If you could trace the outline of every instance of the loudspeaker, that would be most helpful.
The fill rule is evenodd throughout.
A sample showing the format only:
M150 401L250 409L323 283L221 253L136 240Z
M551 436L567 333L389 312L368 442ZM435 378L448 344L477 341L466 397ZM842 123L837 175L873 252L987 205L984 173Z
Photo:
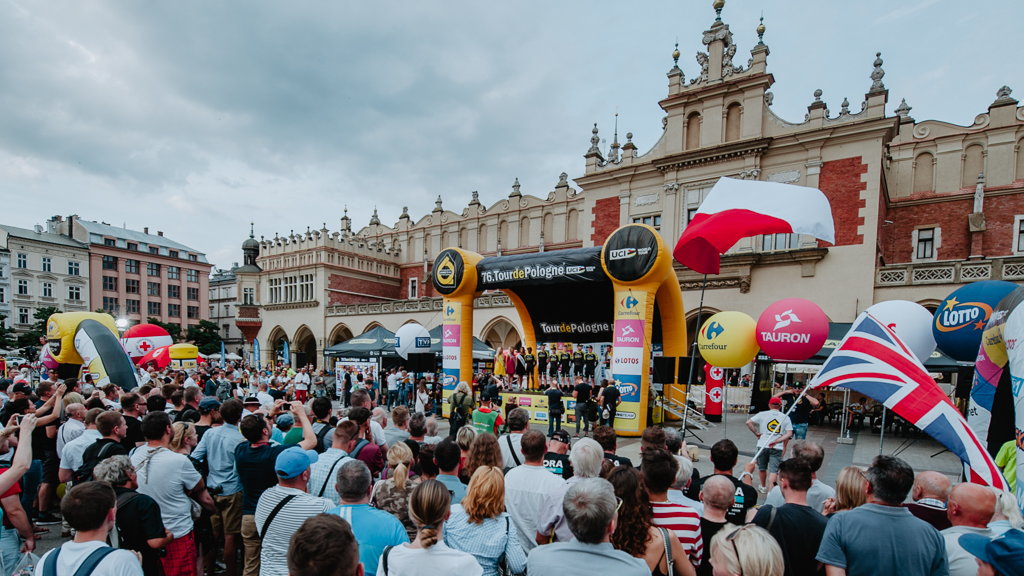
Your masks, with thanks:
M652 383L659 384L671 384L673 381L673 376L675 372L677 358L668 356L657 356L653 358L653 364Z
M701 358L687 357L680 357L677 369L678 383L697 383L698 379L703 377L703 362ZM691 382L691 376L694 381Z
M416 373L431 373L435 372L437 365L437 357L435 353L410 353L405 363L407 370Z

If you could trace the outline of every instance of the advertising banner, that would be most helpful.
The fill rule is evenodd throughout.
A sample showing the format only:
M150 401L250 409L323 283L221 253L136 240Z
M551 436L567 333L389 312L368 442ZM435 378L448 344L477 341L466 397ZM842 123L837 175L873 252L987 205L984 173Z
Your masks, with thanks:
M516 255L484 258L477 264L478 280L478 289L483 290L490 289L513 288L520 286L552 285L570 282L583 282L608 281L600 262L601 247L593 247Z
M621 402L616 413L616 429L639 432L639 412L645 409L641 404L640 386L642 382L643 370L648 361L645 344L646 334L645 318L648 296L646 292L631 290L622 290L615 293L614 335L612 357L612 374L621 395Z
M1020 338L1024 331L1024 307L1018 306L1008 315L1003 332L1009 367L1015 417L1016 467L1017 478L1016 493L1019 502L1024 503L1024 461L1024 339Z
M705 364L704 368L705 376L705 391L704 416L710 416L721 417L723 408L724 384L724 378L725 374L722 368L713 366L709 364Z
M378 361L374 360L358 359L340 359L335 362L336 386L336 392L339 398L344 398L345 372L349 373L353 384L366 381L371 379L379 384L382 382L377 378L379 371L379 366Z
M443 306L442 331L441 335L442 345L442 384L446 392L452 392L458 383L461 355L461 348L462 342L461 338L462 304L445 298Z

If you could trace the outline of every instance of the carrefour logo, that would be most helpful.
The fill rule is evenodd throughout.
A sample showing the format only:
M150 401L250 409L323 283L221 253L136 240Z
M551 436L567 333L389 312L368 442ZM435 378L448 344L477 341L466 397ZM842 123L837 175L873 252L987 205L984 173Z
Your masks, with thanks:
M705 329L705 338L708 340L714 340L725 331L723 326L717 321L712 321Z
M639 304L639 300L632 296L628 296L619 302L626 310L631 309Z
M991 306L983 302L960 302L954 297L946 301L944 307L935 317L935 329L941 332L953 332L961 329L976 330L983 330L986 322L992 313Z

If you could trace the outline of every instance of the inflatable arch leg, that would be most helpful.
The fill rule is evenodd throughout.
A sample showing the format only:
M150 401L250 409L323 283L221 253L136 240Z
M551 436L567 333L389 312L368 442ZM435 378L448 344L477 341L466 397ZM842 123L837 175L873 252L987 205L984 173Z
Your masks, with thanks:
M51 354L58 363L85 366L94 377L93 383L98 387L112 382L127 391L137 387L137 380L133 364L118 339L118 331L112 317L107 314L87 312L56 313L47 320L47 339Z

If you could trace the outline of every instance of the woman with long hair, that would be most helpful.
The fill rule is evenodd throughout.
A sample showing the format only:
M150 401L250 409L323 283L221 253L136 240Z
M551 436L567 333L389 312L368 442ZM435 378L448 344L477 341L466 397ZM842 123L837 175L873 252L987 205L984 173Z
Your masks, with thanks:
M715 576L782 576L784 572L784 563L781 549L775 539L768 531L753 524L747 524L739 528L727 523L712 539L710 545L711 562Z
M658 576L694 576L696 572L677 538L671 531L652 525L652 510L642 475L638 470L629 466L620 466L613 468L605 477L613 486L615 493L621 504L618 515L618 524L610 540L614 547L646 562L652 574Z
M826 516L831 516L839 512L852 509L864 504L866 500L865 488L867 481L863 471L857 466L847 466L841 470L837 476L835 490L835 497L824 500L822 513Z
M470 481L466 495L460 503L452 506L451 515L445 525L444 542L452 548L472 554L483 569L483 576L497 576L500 561L503 557L508 574L520 574L525 570L527 557L518 539L517 533L511 523L510 516L505 512L504 497L504 478L501 467L477 467Z
M477 435L475 428L471 426L463 426L455 436L456 442L460 448L461 453L460 460L460 470L459 475L460 479L463 483L468 485L470 478L466 472L468 458L472 443Z
M425 480L414 488L409 501L409 514L417 527L416 537L411 543L385 548L378 565L376 573L381 576L433 576L439 574L456 574L460 576L482 576L482 568L471 554L449 548L444 541L444 524L450 513L451 496L444 484L435 480Z
M496 376L505 376L506 372L506 355L503 348L499 347L495 354L493 373Z
M370 504L375 507L391 514L400 520L405 527L410 539L414 539L416 535L416 527L409 515L408 508L409 497L416 484L409 477L413 459L413 454L408 445L403 442L397 442L388 449L387 456L388 466L391 471L390 477L375 484L371 495Z
M421 412L426 414L426 407L430 400L430 394L427 390L426 386L426 382L423 378L419 380L415 393L415 412Z
M483 466L492 466L503 467L503 459L497 439L493 434L487 433L483 433L477 435L473 440L466 462L466 474L470 479L477 468Z

